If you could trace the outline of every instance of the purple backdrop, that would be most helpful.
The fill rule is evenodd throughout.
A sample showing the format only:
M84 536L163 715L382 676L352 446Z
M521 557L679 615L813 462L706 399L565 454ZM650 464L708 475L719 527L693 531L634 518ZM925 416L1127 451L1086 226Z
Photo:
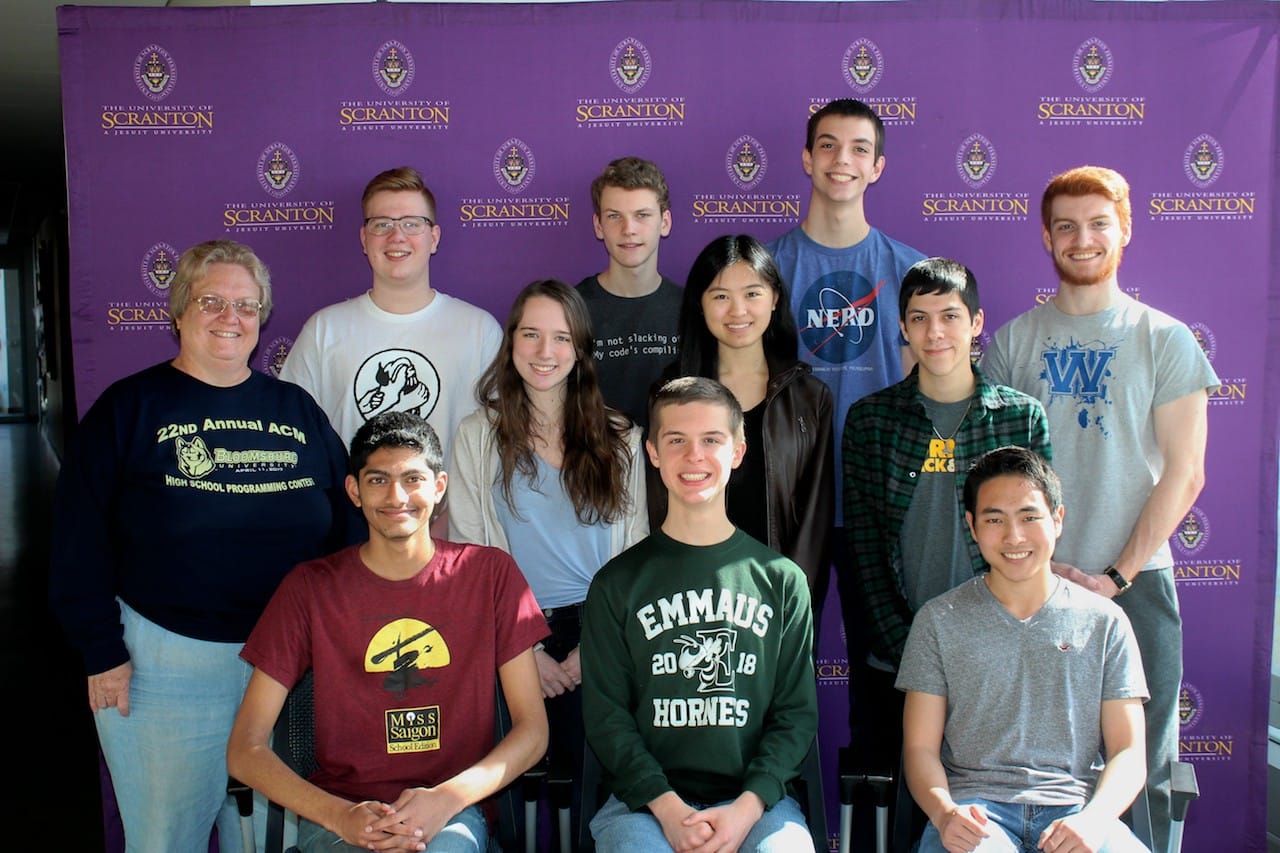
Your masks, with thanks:
M1118 168L1133 184L1134 236L1120 277L1124 288L1192 325L1225 385L1211 400L1207 487L1175 537L1176 569L1187 634L1181 750L1197 766L1203 797L1190 814L1186 849L1265 849L1266 733L1276 536L1276 338L1280 277L1275 258L1278 3L1165 4L966 2L833 3L644 2L550 5L361 4L348 6L148 9L60 7L58 11L69 180L75 378L80 412L114 379L174 354L165 311L168 263L192 243L223 235L251 244L272 269L277 309L264 331L254 366L273 371L312 310L367 289L370 275L357 243L360 191L373 173L405 163L419 167L436 193L444 239L432 263L434 286L504 316L511 296L531 279L555 275L572 283L604 267L604 252L592 236L589 181L610 158L633 154L657 160L671 184L674 227L662 250L661 269L681 281L696 251L717 235L746 231L768 240L800 220L809 188L800 164L805 119L822 102L849 95L870 102L887 122L887 168L866 202L872 223L925 252L962 259L981 281L990 330L1053 292L1056 277L1040 243L1037 203L1048 176L1086 161ZM829 606L820 645L823 756L834 802L834 751L844 740L846 658L837 609Z

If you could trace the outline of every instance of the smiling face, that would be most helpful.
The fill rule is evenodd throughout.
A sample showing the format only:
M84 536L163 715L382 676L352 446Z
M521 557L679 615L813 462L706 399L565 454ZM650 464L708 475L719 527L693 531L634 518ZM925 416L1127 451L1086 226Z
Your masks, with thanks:
M345 483L348 496L362 512L368 523L370 535L393 541L400 541L430 536L430 522L433 511L443 498L447 483L447 475L430 470L421 451L413 447L389 447L373 450L358 476L347 475Z
M969 310L957 292L939 294L913 294L908 302L904 320L900 322L900 327L921 369L933 377L941 379L953 376L958 371L969 372L971 363L971 341L982 331L984 315L980 309L975 317L970 317Z
M981 484L977 494L974 512L966 512L966 519L975 541L991 569L989 580L994 592L997 588L1010 589L1027 582L1042 582L1050 572L1050 562L1057 540L1061 533L1064 507L1052 511L1042 489L1025 477L1008 474L994 477Z
M526 301L512 337L512 362L530 396L562 394L564 386L571 375L577 359L571 331L562 304L547 296L531 296Z
M665 405L657 409L651 431L652 438L645 443L651 463L658 468L670 500L690 506L705 505L722 498L732 470L741 463L746 447L741 434L733 432L727 407L716 403L695 401L686 403Z
M372 235L363 224L359 233L361 245L373 272L374 288L385 287L401 289L416 286L429 286L429 258L437 249L440 237L439 225L433 225L420 235L407 236L397 227L385 236ZM410 190L402 191L385 190L375 193L369 197L364 209L364 218L381 217L423 216L435 221L435 212L429 208L425 197L419 192Z
M593 220L596 237L603 241L613 264L629 269L640 269L650 265L656 266L656 255L662 238L669 234L671 227L671 211L661 211L657 193L649 189L627 189L609 186L601 190L599 214L594 215Z
M178 360L194 375L204 379L246 369L249 358L259 339L260 320L258 316L243 317L229 304L219 314L204 314L198 300L204 295L218 295L229 303L239 300L261 300L262 292L250 273L237 263L215 263L209 265L205 276L192 284L186 309L176 321L180 346Z
M815 129L813 150L804 150L802 157L804 170L812 179L815 193L833 202L848 202L860 200L867 186L878 181L884 167L884 157L875 155L876 133L872 120L864 117L833 114L822 118Z
M734 349L761 346L761 340L770 323L779 295L746 261L739 261L723 269L711 283L701 297L702 310L708 329L721 346Z
M1092 194L1081 196L1058 195L1051 203L1049 226L1042 234L1045 247L1050 253L1062 284L1085 287L1114 281L1126 246L1131 238L1131 230L1123 225L1114 202L1102 195Z

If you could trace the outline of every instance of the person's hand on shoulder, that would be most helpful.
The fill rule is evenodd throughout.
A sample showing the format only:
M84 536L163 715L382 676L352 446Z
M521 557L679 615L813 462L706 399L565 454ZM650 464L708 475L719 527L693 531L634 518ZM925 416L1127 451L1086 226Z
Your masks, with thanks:
M1084 588L1107 597L1114 597L1117 588L1110 578L1100 575L1093 575L1085 572L1072 565L1055 561L1051 563L1051 570L1057 575Z

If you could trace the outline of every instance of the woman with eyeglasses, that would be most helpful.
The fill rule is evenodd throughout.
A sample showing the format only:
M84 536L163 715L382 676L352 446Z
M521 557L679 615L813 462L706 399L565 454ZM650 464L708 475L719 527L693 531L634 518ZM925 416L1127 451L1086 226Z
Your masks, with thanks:
M190 248L180 257L169 295L170 322L179 344L176 357L114 382L89 408L71 445L56 483L55 516L69 525L53 542L49 593L53 611L85 661L88 701L110 773L129 853L206 850L216 820L223 852L239 849L238 815L227 805L226 743L251 669L237 654L281 578L298 562L332 552L348 542L352 512L344 491L346 453L323 412L303 389L251 369L248 363L272 304L269 272L248 246L217 239Z
M693 262L686 282L679 323L678 357L654 387L675 376L700 376L715 379L732 391L743 408L747 451L740 466L733 471L726 493L728 517L737 527L797 563L808 577L815 605L821 602L827 584L835 501L832 397L829 390L798 357L798 334L786 287L772 255L760 241L746 234L721 236L707 245ZM657 488L651 478L649 496L650 522L664 518L666 513L666 489Z
M606 407L598 387L594 359L594 340L587 306L576 290L558 280L533 281L518 294L508 315L500 350L482 378L477 392L482 407L464 419L458 429L449 466L450 539L500 547L515 558L546 616L552 636L534 650L550 724L549 753L552 769L564 769L574 779L571 825L577 826L584 739L580 694L581 672L579 649L582 608L591 579L604 563L647 535L641 432L624 414Z

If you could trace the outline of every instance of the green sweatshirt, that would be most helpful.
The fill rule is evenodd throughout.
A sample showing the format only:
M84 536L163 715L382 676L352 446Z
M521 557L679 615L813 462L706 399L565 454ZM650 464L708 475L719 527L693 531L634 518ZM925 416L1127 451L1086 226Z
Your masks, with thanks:
M586 600L581 648L583 707L587 737L616 796L635 811L670 789L690 803L707 804L733 799L746 790L758 794L768 809L784 795L786 783L795 778L817 730L817 704L812 649L813 629L807 580L798 566L740 531L714 546L688 546L658 531L610 561L595 576Z

